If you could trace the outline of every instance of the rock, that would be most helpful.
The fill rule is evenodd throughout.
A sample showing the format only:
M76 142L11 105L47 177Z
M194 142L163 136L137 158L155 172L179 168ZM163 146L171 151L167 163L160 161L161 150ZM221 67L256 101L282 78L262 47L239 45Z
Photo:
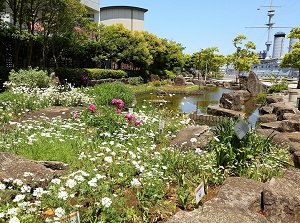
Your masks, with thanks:
M217 196L213 199L205 203L202 208L197 209L191 212L180 212L175 215L168 223L223 223L231 222L236 223L244 222L242 223L263 222L267 222L266 218L262 215L257 213L261 208L261 194L263 190L263 183L256 181L243 178L235 177L228 177L225 181Z
M150 76L150 81L152 82L161 80L160 79L160 77L158 75L152 74Z
M201 149L205 147L209 142L211 133L209 129L209 126L203 125L201 126L194 126L186 128L177 133L176 137L171 141L170 145L172 145L178 147L182 149L191 149L189 148L195 149L196 147Z
M291 142L300 143L300 132L294 132L290 133L284 133L284 134Z
M283 118L284 114L289 113L296 114L297 112L295 108L288 104L282 103L273 103L269 105L271 106L270 107L274 108L273 109L273 113L277 115L277 120L283 120Z
M286 113L284 115L283 113L282 119L285 120L300 120L300 114Z
M246 115L245 113L228 109L223 108L214 106L208 106L207 109L207 114L218 116L222 116L233 117L245 119Z
M251 95L249 91L245 90L239 90L234 92L242 96L244 101L248 100L249 98L250 100Z
M26 184L31 185L45 186L54 176L54 171L44 166L33 161L27 159L23 157L14 155L10 153L4 152L0 152L0 181L6 179L12 178L13 179L20 179L26 181ZM24 176L25 173L25 175L29 172L29 176Z
M167 92L163 90L159 89L156 91L156 94L159 96L163 96L167 95Z
M262 123L276 122L277 120L277 116L274 114L264 114L266 115L261 115L259 118L259 122Z
M266 101L268 104L275 103L283 102L283 98L282 94L277 94L273 93L275 94L268 94L266 97Z
M298 184L300 183L300 171L299 169L291 168L289 169L287 169L284 174L283 178L294 182Z
M58 87L60 84L59 78L55 75L54 71L53 73L50 74L49 86L54 87Z
M193 79L192 82L194 85L204 86L205 85L205 81L201 79L200 80L196 79Z
M231 84L228 82L224 82L223 86L225 87L223 88L230 89L231 88Z
M262 123L260 124L262 125L260 125L262 129L272 129L277 131L279 127L281 122L279 121L275 121L277 122Z
M296 150L293 154L293 159L294 165L296 168L300 168L300 150Z
M283 178L279 178L273 177L270 182L266 183L263 192L263 203L265 215L269 222L284 222L295 223L300 222L300 192L299 181L295 182L294 180ZM299 178L294 176L293 178L297 180ZM294 174L300 174L299 173Z
M182 75L178 75L175 79L174 82L176 86L182 86L186 85L186 80Z
M42 165L46 167L46 168L50 168L52 170L66 170L67 168L67 164L63 163L64 162L52 161L37 161L37 163Z
M251 96L257 96L259 93L264 92L265 92L266 88L266 86L262 84L256 74L252 71L251 70L248 77L247 86L247 90L250 92Z
M264 106L260 108L259 109L259 113L263 115L268 114L272 114L273 110L273 108L269 106ZM275 114L276 118L277 118L277 117Z
M220 107L227 109L229 109L237 111L241 110L244 99L243 96L238 93L234 92L230 93L223 93L221 98L220 99Z
M295 132L300 131L300 121L299 119L297 120L282 120L280 123L279 128L278 126L278 131L283 132Z

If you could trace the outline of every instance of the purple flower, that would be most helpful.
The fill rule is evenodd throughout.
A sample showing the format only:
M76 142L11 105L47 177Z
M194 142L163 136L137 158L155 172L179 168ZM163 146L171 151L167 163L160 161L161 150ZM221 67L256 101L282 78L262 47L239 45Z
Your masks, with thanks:
M76 119L78 116L79 112L76 111L73 116L73 119Z

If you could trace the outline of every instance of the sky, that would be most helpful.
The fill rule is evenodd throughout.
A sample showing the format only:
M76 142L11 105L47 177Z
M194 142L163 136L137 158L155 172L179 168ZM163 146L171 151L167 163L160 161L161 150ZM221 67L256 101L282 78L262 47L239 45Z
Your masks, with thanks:
M242 34L246 36L248 41L254 42L257 47L256 52L266 50L265 43L268 37L267 28L245 28L250 27L264 26L268 21L268 13L269 7L260 7L263 6L270 6L272 0L187 0L183 1L175 0L100 0L101 7L112 6L132 6L144 8L149 10L145 13L144 30L154 34L160 38L165 38L181 44L185 48L184 53L191 54L209 47L218 47L219 53L225 55L233 53L235 49L232 42L237 35ZM274 26L287 27L300 27L300 0L273 0L272 5L281 7L274 7L275 13L273 18ZM292 28L273 28L270 41L274 42L274 34L277 32L284 32L288 34ZM284 45L284 52L287 52L289 42L286 38ZM271 49L274 49L272 44Z

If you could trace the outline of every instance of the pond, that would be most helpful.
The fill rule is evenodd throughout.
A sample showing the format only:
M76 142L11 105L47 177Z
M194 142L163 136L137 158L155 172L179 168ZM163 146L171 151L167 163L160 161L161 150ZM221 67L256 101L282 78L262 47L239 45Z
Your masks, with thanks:
M223 87L211 87L208 89L203 91L203 94L195 95L173 94L168 94L162 97L157 95L156 93L148 93L136 95L137 104L144 101L159 100L164 100L168 102L163 106L171 110L189 113L197 110L197 114L207 114L207 107L210 105L219 106L219 102L221 97L223 93L233 92L234 90L222 88ZM243 104L243 112L245 112L249 122L254 126L258 119L258 108L253 97Z

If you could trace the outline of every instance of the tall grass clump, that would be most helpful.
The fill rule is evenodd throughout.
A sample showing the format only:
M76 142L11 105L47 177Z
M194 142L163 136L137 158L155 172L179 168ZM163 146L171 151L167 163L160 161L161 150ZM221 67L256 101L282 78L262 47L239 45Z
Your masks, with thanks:
M212 131L214 136L206 149L214 153L216 167L223 169L225 174L237 176L247 176L251 178L263 180L264 181L273 176L279 176L283 173L283 169L289 166L289 154L287 148L278 146L272 143L273 134L265 138L257 134L255 130L252 129L240 140L235 133L233 128L237 124L238 120L230 118L223 118ZM280 157L279 159L275 157Z
M125 106L129 106L134 102L134 98L133 91L127 86L122 83L118 82L115 82L111 83L105 83L84 89L84 92L91 96L90 97L94 98L94 100L95 104L100 105L110 105L112 99L122 99L125 104Z

